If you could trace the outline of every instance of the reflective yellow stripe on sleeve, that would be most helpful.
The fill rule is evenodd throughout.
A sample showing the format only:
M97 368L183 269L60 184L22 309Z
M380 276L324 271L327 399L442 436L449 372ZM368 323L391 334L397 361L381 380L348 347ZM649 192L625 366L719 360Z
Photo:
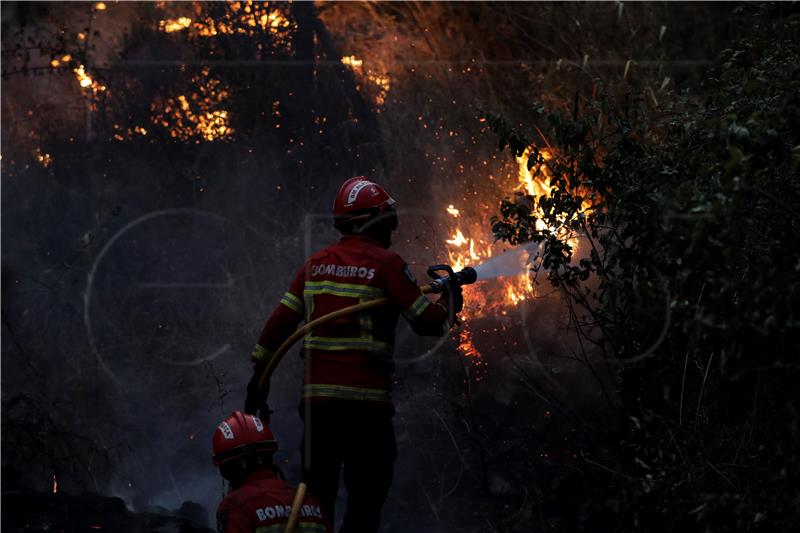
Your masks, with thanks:
M430 304L430 300L422 293L412 304L409 308L403 311L403 316L408 320L413 320L419 317Z
M254 350L251 354L251 361L255 363L259 363L267 360L275 353L271 351L256 343Z
M363 401L382 401L386 402L391 401L391 396L390 392L385 390L339 385L327 384L307 384L303 386L302 393L302 398L332 398Z
M287 291L284 295L280 301L280 303L284 305L297 313L302 315L304 306L302 301L296 296L290 292Z

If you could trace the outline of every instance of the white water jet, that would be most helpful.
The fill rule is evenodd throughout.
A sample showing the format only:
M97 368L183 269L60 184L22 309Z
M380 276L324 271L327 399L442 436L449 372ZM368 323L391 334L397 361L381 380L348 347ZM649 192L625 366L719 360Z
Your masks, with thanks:
M529 265L528 255L539 251L540 245L533 242L528 242L506 251L496 256L490 258L484 262L474 267L476 271L478 280L482 280L493 279L498 277L515 276L528 271Z

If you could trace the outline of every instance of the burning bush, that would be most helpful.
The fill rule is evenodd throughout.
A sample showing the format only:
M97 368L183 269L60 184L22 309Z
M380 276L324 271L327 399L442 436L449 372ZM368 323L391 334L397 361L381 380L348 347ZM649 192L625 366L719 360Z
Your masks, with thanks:
M627 527L644 530L704 528L727 531L766 527L787 532L799 525L794 498L800 467L797 449L798 401L796 351L800 337L800 285L797 274L800 264L799 180L800 92L796 71L800 48L791 36L800 23L796 15L783 20L761 12L757 23L770 32L770 39L744 39L722 54L716 67L716 77L705 94L635 101L629 93L599 92L597 98L578 98L572 114L541 112L540 127L549 126L556 156L540 162L550 167L552 192L504 202L493 226L497 237L513 243L531 240L544 243L542 268L569 303L574 328L622 369L621 392L630 426L623 453L618 456L619 481L630 490L624 500ZM572 249L549 228L564 214L591 253L575 262ZM529 145L522 135L495 116L492 126L516 157ZM581 209L587 198L595 202L591 210Z

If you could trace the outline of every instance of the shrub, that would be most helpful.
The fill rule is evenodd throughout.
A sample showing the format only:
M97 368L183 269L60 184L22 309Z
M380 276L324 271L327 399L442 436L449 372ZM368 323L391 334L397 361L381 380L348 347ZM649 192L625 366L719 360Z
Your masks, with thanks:
M562 291L577 332L620 369L620 391L629 428L619 449L610 451L616 459L624 528L642 530L701 528L711 531L788 530L798 526L798 365L796 354L800 329L800 213L800 77L797 15L775 19L763 14L755 19L761 36L741 40L721 55L713 73L700 92L675 94L659 103L652 91L624 91L608 85L593 98L576 97L573 113L550 112L536 105L542 133L554 157L544 159L525 136L496 114L486 118L513 156L530 153L529 167L549 169L550 196L505 198L492 224L496 237L514 244L530 240L544 244L533 268ZM581 253L577 255L564 234L579 235Z

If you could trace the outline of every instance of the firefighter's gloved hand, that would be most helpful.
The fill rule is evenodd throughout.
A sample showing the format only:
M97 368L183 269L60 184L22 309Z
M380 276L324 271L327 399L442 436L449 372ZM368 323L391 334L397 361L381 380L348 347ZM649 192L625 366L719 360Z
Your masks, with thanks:
M459 313L463 308L463 292L461 286L451 284L447 282L442 295L440 301L447 306L450 311L454 314Z
M253 376L247 386L247 391L244 409L246 414L258 415L259 409L268 416L269 410L266 406L267 399L269 392L269 381L267 381L263 387L259 387L259 383L263 370L262 366L257 364Z

